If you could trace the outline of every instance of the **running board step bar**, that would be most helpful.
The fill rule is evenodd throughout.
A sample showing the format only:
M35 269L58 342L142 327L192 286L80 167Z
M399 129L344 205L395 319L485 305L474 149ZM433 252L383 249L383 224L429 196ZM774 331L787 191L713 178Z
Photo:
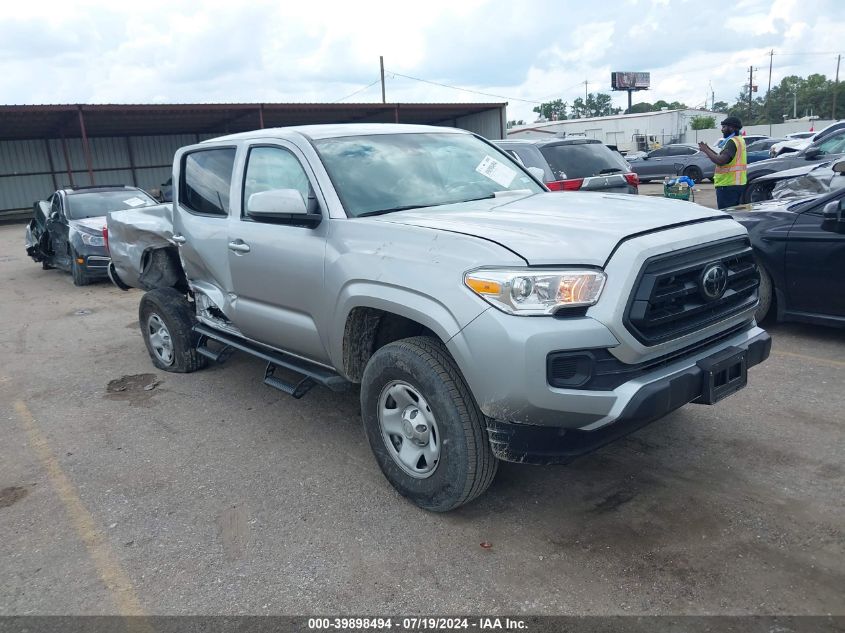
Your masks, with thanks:
M231 346L225 344L218 350L214 350L208 347L207 345L209 338L202 334L198 339L196 346L196 352L215 363L223 363L230 357L234 350Z
M301 378L297 383L289 382L274 374L278 366L271 362L268 362L263 382L269 386L284 392L297 399L303 397L316 383L309 376L305 376L297 372L296 376Z
M302 397L315 383L337 392L347 390L351 383L331 369L297 357L233 335L216 330L202 324L195 324L192 331L198 336L197 352L217 362L217 358L225 359L235 350L242 351L268 362L264 382L268 385L281 390L297 398ZM277 369L287 370L302 377L298 382L290 382L274 374ZM209 339L222 345L223 349L218 352L208 348L206 344Z

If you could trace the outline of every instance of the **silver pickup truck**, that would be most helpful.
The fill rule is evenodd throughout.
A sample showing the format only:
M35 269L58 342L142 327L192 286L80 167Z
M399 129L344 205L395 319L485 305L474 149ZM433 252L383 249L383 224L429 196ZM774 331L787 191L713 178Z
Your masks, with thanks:
M689 403L712 404L746 386L748 368L768 358L771 338L753 322L759 277L745 229L723 213L680 201L614 194L550 192L506 154L476 135L452 128L360 124L271 129L222 137L181 149L175 154L173 204L112 213L108 220L113 282L146 289L139 308L142 333L154 365L165 371L190 372L242 350L267 362L263 382L299 398L316 384L337 391L359 384L364 431L380 468L395 489L425 509L444 512L474 499L492 483L499 460L544 464L566 463Z

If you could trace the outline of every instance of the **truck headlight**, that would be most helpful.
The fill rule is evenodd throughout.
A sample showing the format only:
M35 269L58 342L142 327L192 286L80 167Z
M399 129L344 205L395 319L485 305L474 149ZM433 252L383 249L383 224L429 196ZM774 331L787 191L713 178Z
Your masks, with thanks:
M594 305L598 300L606 280L606 274L600 271L572 269L478 269L464 274L464 285L494 306L510 314L523 315L549 315L562 308Z
M90 246L104 246L104 239L102 235L97 235L86 233L80 233L81 237L83 243Z

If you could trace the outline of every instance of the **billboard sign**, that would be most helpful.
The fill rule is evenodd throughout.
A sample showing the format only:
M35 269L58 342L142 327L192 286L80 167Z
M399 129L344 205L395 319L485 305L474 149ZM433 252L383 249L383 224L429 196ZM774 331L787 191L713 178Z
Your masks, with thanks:
M650 88L650 72L611 72L611 84L613 90L645 90Z

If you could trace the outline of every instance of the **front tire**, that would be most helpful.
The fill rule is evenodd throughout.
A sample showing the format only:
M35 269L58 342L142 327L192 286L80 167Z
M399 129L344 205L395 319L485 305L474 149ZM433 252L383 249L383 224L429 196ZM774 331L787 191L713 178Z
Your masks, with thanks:
M773 300L773 283L770 275L762 265L758 264L760 276L760 284L758 292L759 296L759 304L755 313L755 319L758 324L764 321L769 314Z
M85 272L83 265L79 264L77 261L79 257L77 253L72 250L71 253L71 272L74 285L79 287L88 285L92 282Z
M195 336L192 331L195 320L194 313L185 296L173 288L160 288L148 292L142 297L139 308L139 320L144 341L154 365L162 370L177 373L191 373L206 366L207 360L197 352Z
M365 368L361 386L362 419L369 444L384 475L397 491L423 509L438 512L448 511L467 503L482 494L491 485L499 464L491 451L485 421L454 361L440 341L429 337L413 337L388 344L376 351Z

